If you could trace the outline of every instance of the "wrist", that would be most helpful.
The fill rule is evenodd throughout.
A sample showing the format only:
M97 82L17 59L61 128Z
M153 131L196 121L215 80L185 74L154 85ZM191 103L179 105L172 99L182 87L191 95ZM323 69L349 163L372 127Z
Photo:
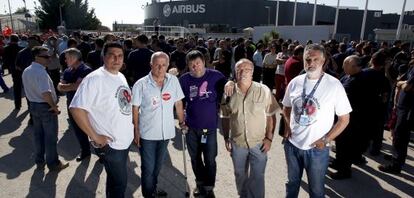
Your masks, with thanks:
M268 141L272 142L272 138L270 138L266 136L265 136L264 140L268 140Z

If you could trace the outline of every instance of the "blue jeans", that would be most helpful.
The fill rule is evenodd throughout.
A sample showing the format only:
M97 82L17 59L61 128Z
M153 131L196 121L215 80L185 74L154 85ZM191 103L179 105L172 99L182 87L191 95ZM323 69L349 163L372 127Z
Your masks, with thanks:
M117 150L112 148L108 145L104 146L106 147L100 148L95 148L96 153L103 161L106 173L107 173L106 188L106 196L110 198L123 198L124 196L127 184L127 160L128 156L129 148L124 150Z
M140 141L141 146L139 149L141 157L141 175L142 189L142 193L144 197L153 197L153 193L156 191L158 180L158 176L160 171L167 151L167 147L169 140L146 140L141 138Z
M238 193L240 197L245 198L245 197L249 198L254 197L261 198L265 197L265 179L264 175L267 162L267 154L262 152L260 149L263 144L259 144L255 146L250 148L246 148L240 147L233 143L232 142L232 147L231 156L233 161L236 183Z
M60 162L58 158L57 149L58 120L58 116L49 111L50 106L46 103L40 103L30 102L29 111L32 116L34 131L35 160L35 164L42 164L46 163L49 168L53 168L57 166Z
M308 150L302 150L298 148L288 141L286 141L284 145L285 155L287 163L288 173L288 182L286 185L286 197L290 198L294 198L298 197L301 180L304 168L307 174L309 186L309 193L311 198L323 198L325 194L324 186L325 182L325 176L327 169L329 161L329 146L322 149L313 148Z
M217 168L215 159L217 155L217 133L216 129L208 129L207 134L207 143L201 143L201 138L203 134L203 129L194 129L190 128L186 136L188 151L191 158L192 168L196 178L196 182L198 187L204 186L208 190L212 190L215 184L216 176L216 172Z

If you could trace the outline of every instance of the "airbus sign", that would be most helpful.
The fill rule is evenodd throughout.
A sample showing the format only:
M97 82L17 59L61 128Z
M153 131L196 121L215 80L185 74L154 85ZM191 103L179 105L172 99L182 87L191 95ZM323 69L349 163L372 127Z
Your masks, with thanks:
M189 5L191 4L185 5L175 5L171 7L169 4L165 4L163 8L163 13L165 17L169 17L172 14L192 14L201 13L205 13L206 9L205 8L205 4L195 4Z

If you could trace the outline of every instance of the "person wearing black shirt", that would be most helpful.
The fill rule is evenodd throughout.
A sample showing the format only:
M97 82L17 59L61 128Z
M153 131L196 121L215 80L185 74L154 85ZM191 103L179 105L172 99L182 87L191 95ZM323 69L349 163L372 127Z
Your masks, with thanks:
M362 67L360 57L353 55L348 57L344 60L343 67L345 74L340 80L345 89L347 96L352 107L352 111L350 114L350 122L344 131L335 139L336 145L336 159L330 163L330 167L336 169L337 173L331 173L330 176L333 179L345 179L351 177L351 167L353 159L361 158L360 148L363 144L361 136L363 132L360 127L364 124L364 118L362 112L364 109L364 104L365 100L364 97L365 88L364 75L362 71Z
M10 42L5 48L4 46L3 61L3 67L9 69L9 73L13 74L12 75L13 83L13 91L14 95L15 109L20 109L21 107L21 96L22 78L22 74L23 70L22 70L15 65L16 61L16 58L18 53L22 48L18 46L18 43L19 39L17 35L11 35L10 38Z
M86 64L92 68L92 70L96 70L97 69L101 66L103 65L103 59L101 53L102 53L102 49L104 44L104 40L99 38L95 40L95 50L92 51L88 53L86 61Z
M399 174L404 164L407 157L407 151L409 143L411 131L414 127L414 59L412 59L410 63L410 67L405 78L398 81L396 86L401 90L400 93L397 105L397 121L394 130L393 145L394 151L394 155L390 164L383 164L378 167L380 171L395 174Z
M137 36L136 39L137 49L131 52L128 57L127 59L126 66L128 76L126 77L129 85L132 86L136 81L145 76L149 73L151 69L150 64L150 60L153 53L153 51L148 49L147 47L148 41L148 37L142 34L142 35Z
M180 75L186 72L186 54L184 50L184 45L183 41L178 41L176 45L177 45L177 49L171 53L170 63L170 67L173 68L177 68L179 75Z

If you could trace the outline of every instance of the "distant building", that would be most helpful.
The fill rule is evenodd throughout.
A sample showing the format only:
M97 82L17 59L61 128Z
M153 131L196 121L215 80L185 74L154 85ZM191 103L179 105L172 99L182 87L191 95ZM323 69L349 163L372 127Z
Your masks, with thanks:
M2 30L5 26L9 26L11 28L13 22L13 27L14 27L13 31L18 33L22 33L28 31L35 32L37 29L37 22L36 24L37 17L34 15L28 15L27 19L25 16L25 14L12 14L12 19L13 19L12 23L11 24L10 19L10 15L0 15L0 25Z
M258 26L275 25L276 15L276 1L260 0L193 0L171 1L154 1L144 7L145 13L145 19L144 24L147 26L152 26L154 20L159 20L160 26L182 26L188 28L205 28L207 33L216 32L240 33L244 28ZM337 31L337 38L345 37L345 36L353 40L359 40L364 10L360 10L355 7L341 7L339 11ZM384 14L382 10L368 10L364 36L364 39L375 40L375 34L374 29L397 29L399 18L399 14ZM296 26L305 26L312 25L313 13L314 4L297 2ZM336 7L317 4L316 25L334 25L335 21ZM294 2L290 1L279 1L278 26L291 26L293 22ZM414 11L409 11L405 13L403 24L410 25L414 25Z

